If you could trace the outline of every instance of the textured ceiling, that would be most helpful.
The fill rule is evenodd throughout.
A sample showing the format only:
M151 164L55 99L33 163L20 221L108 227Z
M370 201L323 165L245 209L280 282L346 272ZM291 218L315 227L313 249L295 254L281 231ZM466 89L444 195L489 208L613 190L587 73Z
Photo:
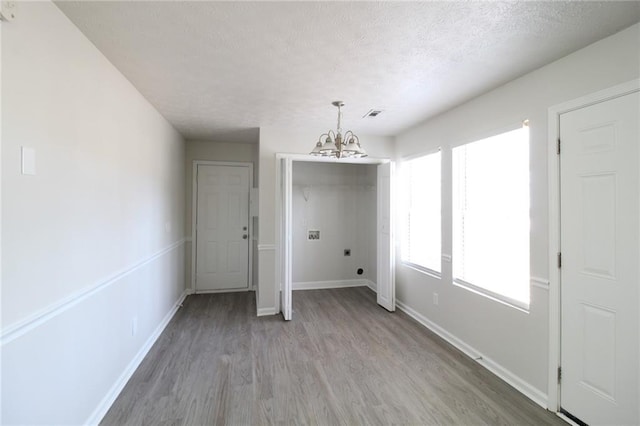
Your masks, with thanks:
M344 127L366 134L392 135L423 120L622 29L640 20L640 2L291 2L141 1L56 1L58 6L129 80L187 139L257 142L257 127L270 125L321 128L334 128L336 112L330 101L344 100ZM370 109L384 110L377 118L361 118Z

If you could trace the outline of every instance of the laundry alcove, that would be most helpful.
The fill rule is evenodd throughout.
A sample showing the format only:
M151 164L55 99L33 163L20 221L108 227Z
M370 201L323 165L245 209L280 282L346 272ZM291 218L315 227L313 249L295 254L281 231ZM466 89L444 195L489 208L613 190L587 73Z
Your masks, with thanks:
M280 309L286 321L291 319L292 301L291 294L293 290L345 287L366 285L376 291L378 303L390 311L395 310L395 289L393 273L394 257L392 240L392 163L385 159L373 159L343 160L279 154L277 160L277 243L276 300L280 300Z
M367 285L375 289L376 273L376 217L376 166L369 164L354 164L303 162L294 162L292 180L292 280L293 290L343 287Z

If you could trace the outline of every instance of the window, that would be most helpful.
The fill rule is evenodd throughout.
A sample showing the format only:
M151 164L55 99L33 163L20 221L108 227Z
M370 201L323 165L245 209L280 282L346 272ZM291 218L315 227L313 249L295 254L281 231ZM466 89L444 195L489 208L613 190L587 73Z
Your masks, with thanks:
M529 207L529 128L525 127L452 149L453 247L452 271L454 283L522 308L529 309L529 234L530 230Z
M403 224L401 252L403 262L413 267L433 273L439 274L441 270L441 156L439 151L434 153L403 162L401 170L402 175L403 203L404 208L401 220Z

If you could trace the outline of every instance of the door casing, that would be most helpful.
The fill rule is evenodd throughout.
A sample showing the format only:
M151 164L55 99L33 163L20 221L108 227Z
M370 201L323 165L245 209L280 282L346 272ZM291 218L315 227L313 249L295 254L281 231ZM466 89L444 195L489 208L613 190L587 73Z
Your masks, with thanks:
M287 160L291 162L311 162L330 163L353 164L381 164L390 163L391 159L383 159L368 157L356 159L341 159L313 156L301 154L293 154L277 153L276 157L276 263L274 297L276 304L276 314L282 313L281 298L281 285L284 272L286 268L290 269L291 265L287 263L285 254L282 249L283 245L284 232L283 232L285 213L283 210L283 202L284 198L283 189L283 181L281 165L282 160ZM391 255L392 257L391 262L395 266L394 254L392 250ZM395 296L393 300L395 306Z
M253 163L249 162L225 162L202 160L193 160L192 167L192 200L191 259L191 272L190 293L196 292L196 261L197 239L196 223L197 217L197 192L198 188L197 183L198 169L198 165L221 166L247 167L249 171L249 195L252 196L253 178ZM255 201L250 199L249 204L248 238L249 242L248 259L248 290L254 290L253 283L253 220L251 220L251 204ZM222 290L219 292L227 292L227 290ZM238 290L229 290L233 292ZM245 289L240 291L246 291Z
M549 274L549 336L548 369L548 395L547 408L552 411L558 412L560 408L560 385L557 378L560 361L561 339L560 333L561 325L561 302L560 297L561 271L558 265L558 255L561 251L560 238L560 164L557 146L560 135L560 115L575 110L635 92L640 90L640 80L636 79L548 108L548 159L549 227L549 250L548 254Z

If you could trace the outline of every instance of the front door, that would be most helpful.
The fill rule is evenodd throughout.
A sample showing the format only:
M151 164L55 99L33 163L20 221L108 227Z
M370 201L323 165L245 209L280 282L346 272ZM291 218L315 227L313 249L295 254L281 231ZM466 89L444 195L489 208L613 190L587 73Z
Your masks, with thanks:
M248 290L249 286L249 206L250 168L245 166L211 165L197 164L196 261L196 279L195 288L196 292Z
M561 155L561 372L560 397L562 410L588 424L639 424L639 388L639 277L640 252L639 203L639 96L636 92L560 115Z

